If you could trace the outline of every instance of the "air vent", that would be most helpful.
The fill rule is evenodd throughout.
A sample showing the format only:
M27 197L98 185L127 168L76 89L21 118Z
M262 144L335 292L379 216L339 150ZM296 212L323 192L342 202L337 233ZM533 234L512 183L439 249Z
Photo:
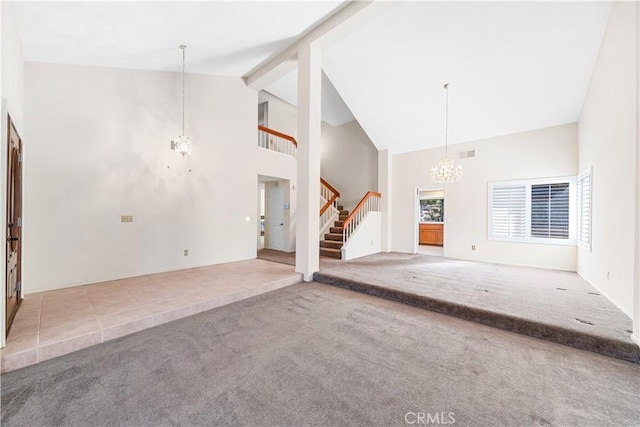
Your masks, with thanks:
M459 159L461 159L472 158L476 156L476 150L474 149L470 149L470 150L459 152Z

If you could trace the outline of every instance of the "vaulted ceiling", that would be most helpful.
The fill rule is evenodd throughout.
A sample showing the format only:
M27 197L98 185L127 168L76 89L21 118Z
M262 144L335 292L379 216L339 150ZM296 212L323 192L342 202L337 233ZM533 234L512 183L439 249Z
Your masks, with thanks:
M444 83L450 82L450 143L473 140L572 122L578 120L609 15L611 2L398 2L385 13L376 16L323 51L323 70L337 92L325 85L324 104L336 103L322 114L337 125L355 116L378 149L404 152L444 145ZM293 42L304 31L340 6L339 2L24 2L13 3L25 60L47 62L172 71L181 69L177 44L187 44L187 71L196 73L241 76ZM268 88L272 93L291 102L295 102L296 80L294 72Z

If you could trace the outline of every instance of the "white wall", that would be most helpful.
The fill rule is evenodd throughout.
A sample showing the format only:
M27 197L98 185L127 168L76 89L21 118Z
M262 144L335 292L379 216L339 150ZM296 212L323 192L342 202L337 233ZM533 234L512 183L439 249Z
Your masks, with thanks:
M632 312L634 269L634 233L638 226L635 222L635 172L637 111L636 104L637 89L636 60L636 5L632 2L614 2L610 17L579 123L579 171L593 167L592 208L592 250L580 248L577 255L578 272L602 293L608 297L630 316Z
M10 4L3 1L0 5L0 32L1 36L0 75L0 142L0 166L0 201L1 205L0 212L0 238L2 242L6 241L6 200L7 130L7 114L10 115L19 134L24 139L24 110L23 106L24 98L24 92L23 75L24 63L14 15ZM0 308L0 346L4 346L5 330L5 317L6 290L4 284L2 286ZM0 268L3 283L5 275L6 246L3 242L0 246L0 257L3 261ZM25 147L23 156L27 157L28 147L28 142L24 141Z
M259 94L259 101L268 103L268 128L287 134L297 139L297 109L296 107L262 90Z
M1 74L2 94L2 98L5 98L7 111L11 116L18 131L20 133L23 126L23 110L24 90L23 77L24 63L16 25L11 5L3 1L0 6L2 10L2 38L1 43L2 55L2 70Z
M369 212L360 223L354 232L350 237L349 241L342 247L342 259L346 261L365 256L381 252L382 248L381 244L382 238L382 218L383 214L380 212Z
M352 209L368 191L378 191L378 151L356 120L342 125L335 127L326 122L322 122L321 167L321 176L341 192L340 203L348 209Z
M576 247L572 246L489 241L487 237L488 219L488 182L493 181L566 176L577 174L577 124L559 126L465 143L452 145L449 150L449 158L457 157L457 152L475 148L477 157L455 161L464 166L464 176L461 182L447 185L445 191L445 255L454 258L479 261L550 268L576 271ZM417 231L416 218L415 193L418 188L433 187L429 174L430 170L444 154L444 148L439 148L395 155L393 161L392 250L402 252L412 252ZM476 245L476 251L470 249L472 245Z
M251 258L256 255L257 169L257 92L246 87L241 79L188 74L186 80L186 133L194 142L194 155L184 160L170 149L170 140L180 133L181 74L77 66L25 63L25 139L29 145L28 169L25 178L25 290L29 292ZM120 223L120 215L134 215L134 223ZM183 249L189 249L189 257L183 257Z

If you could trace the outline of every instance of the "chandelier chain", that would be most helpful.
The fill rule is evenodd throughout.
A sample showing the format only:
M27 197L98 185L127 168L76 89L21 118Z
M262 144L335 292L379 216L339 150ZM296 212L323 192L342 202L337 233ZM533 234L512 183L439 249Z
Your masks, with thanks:
M185 54L186 46L184 45L179 46L182 50L182 106L182 135L185 135Z
M186 56L186 45L181 45L177 47L182 50L182 134L171 141L171 148L174 150L184 158L192 154L192 142L189 137L185 135L185 94L186 90L185 86Z
M448 102L449 96L448 87L448 83L444 85L444 87L446 92L445 119L445 158L448 158L448 120L449 110L448 105L449 107L449 100Z

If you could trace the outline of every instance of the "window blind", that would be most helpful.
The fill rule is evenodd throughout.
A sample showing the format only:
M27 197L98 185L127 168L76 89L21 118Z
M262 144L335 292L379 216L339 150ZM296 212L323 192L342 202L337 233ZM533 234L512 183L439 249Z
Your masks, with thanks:
M524 238L526 234L526 186L493 186L492 192L491 235L498 238Z

